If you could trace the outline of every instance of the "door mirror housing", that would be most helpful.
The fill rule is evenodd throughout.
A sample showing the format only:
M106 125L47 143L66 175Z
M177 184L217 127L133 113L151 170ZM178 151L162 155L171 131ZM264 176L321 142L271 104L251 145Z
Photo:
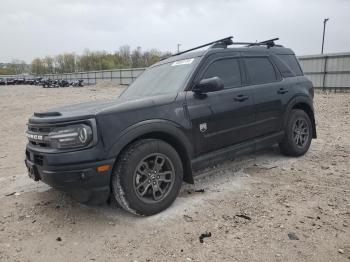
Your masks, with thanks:
M219 91L224 89L224 84L222 80L218 77L213 77L211 78L203 79L194 87L193 92L195 92L197 94L205 94L211 92Z

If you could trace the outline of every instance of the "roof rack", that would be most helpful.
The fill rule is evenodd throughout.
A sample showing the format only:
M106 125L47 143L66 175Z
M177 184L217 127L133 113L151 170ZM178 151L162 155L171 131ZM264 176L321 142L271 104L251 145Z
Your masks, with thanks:
M233 44L232 40L233 36L230 36L228 37L214 41L209 43L192 48L181 52L179 52L171 56L176 56L182 54L198 49L211 45L214 45L210 48L216 48L218 47L225 48L229 45Z
M263 41L256 43L249 44L248 46L261 45L266 45L268 49L269 48L274 46L278 46L280 47L283 45L276 45L274 42L280 39L278 38L274 38L272 39L271 39Z
M283 45L278 45L273 42L279 40L279 38L274 38L272 39L271 39L259 42L234 42L231 44L236 45L245 45L249 47L252 46L261 46L266 45L268 49L269 48L275 46L283 47L281 46Z
M274 47L275 46L282 47L284 46L275 44L275 41L279 40L279 38L275 38L259 42L233 42L232 40L233 36L231 36L221 39L202 45L183 51L170 56L170 57L179 55L192 51L211 45L213 45L209 48L227 48L227 46L232 45L244 45L248 47L255 46L264 46L264 44L268 48ZM160 60L163 60L169 57L165 57Z

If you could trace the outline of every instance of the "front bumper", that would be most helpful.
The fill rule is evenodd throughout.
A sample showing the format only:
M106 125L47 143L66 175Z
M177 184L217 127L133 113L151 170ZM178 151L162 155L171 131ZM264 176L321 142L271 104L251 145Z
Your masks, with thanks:
M66 192L79 202L86 203L97 204L105 202L110 195L110 180L112 172L112 169L115 159L84 163L71 164L65 165L61 164L57 165L46 165L44 164L50 161L46 161L54 154L41 154L37 152L32 152L27 149L25 163L27 167L29 176L36 181L42 180L41 181L59 190ZM109 171L97 172L97 166L110 165ZM57 158L57 154L55 154L54 158Z

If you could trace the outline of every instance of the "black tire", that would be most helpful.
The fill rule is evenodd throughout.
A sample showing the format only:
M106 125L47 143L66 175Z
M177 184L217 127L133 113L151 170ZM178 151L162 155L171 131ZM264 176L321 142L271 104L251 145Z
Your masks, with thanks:
M282 153L288 156L295 156L295 157L304 155L308 150L310 146L312 138L312 124L310 119L308 115L305 111L298 109L294 109L290 113L285 130L285 136L282 142L278 143Z
M113 195L121 207L125 210L136 215L149 216L160 212L169 207L175 200L180 190L183 178L183 168L181 160L175 149L167 143L163 141L155 139L142 139L133 143L124 150L118 159L114 169L111 182ZM154 163L161 161L158 165Z

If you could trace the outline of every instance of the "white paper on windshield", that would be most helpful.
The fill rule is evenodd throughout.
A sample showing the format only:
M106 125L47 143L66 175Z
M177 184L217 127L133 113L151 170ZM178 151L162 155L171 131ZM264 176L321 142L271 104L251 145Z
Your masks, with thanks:
M187 59L176 61L171 64L171 66L175 66L186 65L191 64L194 60L194 58L190 58L192 59Z

